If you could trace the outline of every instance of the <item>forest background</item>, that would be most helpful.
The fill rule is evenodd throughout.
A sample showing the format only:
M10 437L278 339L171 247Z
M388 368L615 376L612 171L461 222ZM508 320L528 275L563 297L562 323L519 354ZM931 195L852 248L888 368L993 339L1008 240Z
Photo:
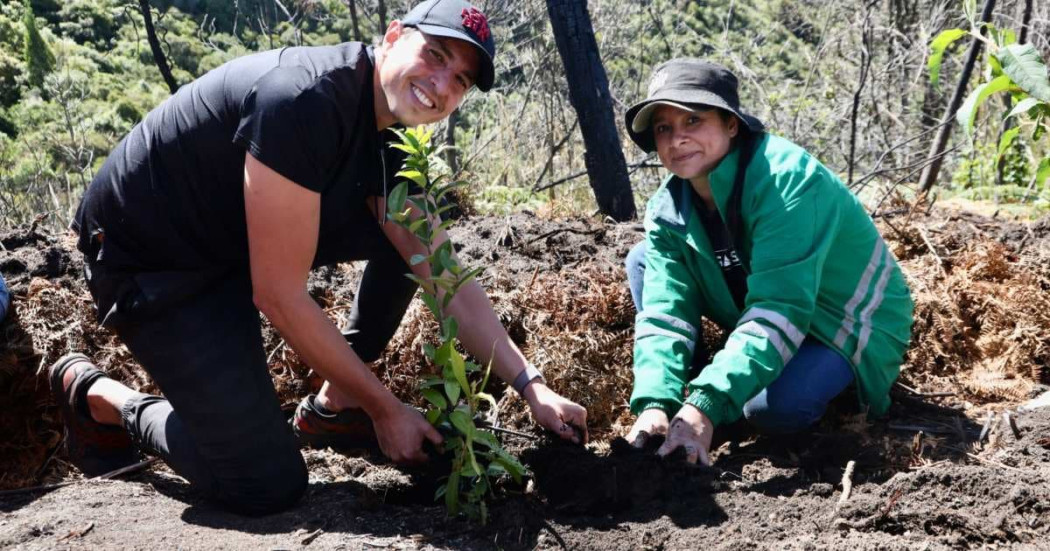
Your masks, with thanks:
M526 209L557 215L598 212L586 169L584 136L549 16L570 5L586 5L605 73L619 141L638 211L658 185L662 173L655 158L645 155L628 140L621 121L628 106L644 96L652 67L673 56L699 56L726 64L740 77L743 106L766 122L771 131L807 147L852 186L877 214L893 194L912 195L962 68L967 39L958 40L945 54L938 87L932 84L927 66L931 40L946 28L968 28L965 3L957 0L710 0L592 0L585 2L526 0L478 0L498 40L497 79L493 93L472 92L458 112L436 129L443 140L458 147L446 157L451 169L472 182L469 204L481 214ZM333 44L354 39L375 43L389 20L406 12L416 0L4 0L0 6L0 228L35 221L57 228L66 226L84 189L118 140L177 87L238 56L284 46ZM1039 161L1048 156L1046 137L1023 131L1000 153L1001 120L1011 106L1005 95L985 102L972 135L956 129L947 147L937 193L1022 205L1028 213L1050 210L1050 189ZM1026 39L1045 57L1050 50L1050 3L1007 0L996 3L992 21L999 28L1018 30L1027 21ZM981 79L981 63L968 84L975 87ZM150 47L151 25L157 46Z

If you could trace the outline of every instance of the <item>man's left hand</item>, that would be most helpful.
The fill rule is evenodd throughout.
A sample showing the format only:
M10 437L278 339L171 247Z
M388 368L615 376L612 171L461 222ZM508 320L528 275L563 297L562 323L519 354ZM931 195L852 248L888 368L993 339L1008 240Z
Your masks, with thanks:
M588 413L584 407L569 400L556 393L541 381L537 380L525 387L524 394L532 412L533 417L540 425L553 432L562 438L578 444L586 443L588 438L586 419Z
M709 452L714 430L714 426L704 413L692 405L685 404L671 422L665 442L658 450L657 454L663 457L680 447L685 448L687 461L694 464L698 462L706 466L711 466Z

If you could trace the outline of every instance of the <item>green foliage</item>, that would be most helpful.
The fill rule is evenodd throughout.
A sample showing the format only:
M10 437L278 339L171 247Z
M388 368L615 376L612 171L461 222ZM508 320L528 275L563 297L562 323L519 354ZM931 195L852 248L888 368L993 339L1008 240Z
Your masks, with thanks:
M956 118L958 122L964 129L967 135L972 134L975 119L977 115L978 107L994 94L1006 91L1020 91L1020 88L1015 85L1007 75L1001 75L988 82L983 83L976 88L973 93L968 96L956 114Z
M39 87L43 85L44 79L55 67L55 58L48 46L41 36L36 24L36 19L29 1L25 0L25 12L23 18L25 30L25 40L24 58L27 69L29 81L33 86Z
M1050 82L1046 66L1043 62L1038 52L1032 44L1009 44L993 54L994 58L998 61L1004 74L1023 91L1031 97L1045 103L1050 101Z
M1006 186L1024 187L1029 184L1032 172L1026 157L1026 145L1019 139L1005 137L998 146L988 141L978 141L970 155L961 161L952 176L952 186L960 190L983 189L997 185L1000 162L1002 166L1002 184Z
M1050 82L1046 65L1033 45L1016 43L1016 35L1013 31L978 22L976 18L976 8L970 4L965 5L971 29L951 29L944 31L932 41L929 66L932 82L936 83L942 56L947 45L964 36L973 37L984 42L989 51L986 55L982 82L974 88L956 114L956 119L968 137L973 138L979 110L993 95L1007 93L1012 108L1000 115L1000 123L1013 125L1002 132L992 155L989 147L979 144L969 160L963 162L953 177L953 183L964 189L982 189L995 182L1001 164L1002 184L1028 190L1025 195L1042 190L1050 171L1050 154L1042 140L1046 134L1050 117ZM1035 153L1042 150L1042 159Z
M114 44L118 36L119 24L115 16L116 4L108 0L65 0L59 12L59 20L58 27L62 35L71 39L80 44L89 44L94 48L101 51L109 50Z
M474 207L482 214L506 214L523 209L536 210L544 206L544 201L541 196L524 187L512 187L500 185L491 185L483 188L474 195Z
M485 524L488 517L487 497L493 493L493 479L506 475L520 483L525 470L519 461L503 449L494 434L475 425L483 403L495 408L495 399L485 391L492 366L481 367L465 359L458 349L458 322L446 312L454 296L463 286L482 272L484 268L464 269L455 259L451 241L438 239L453 220L441 221L441 215L452 207L442 205L442 199L465 183L450 180L446 174L431 176L434 159L438 152L431 145L432 132L421 128L396 131L402 142L393 146L409 154L399 175L406 180L393 189L388 198L388 219L413 233L425 247L427 255L418 254L409 259L412 266L427 264L431 276L422 278L410 273L406 276L420 285L423 291L422 300L437 320L440 328L440 345L424 345L425 356L440 370L440 375L426 376L421 384L421 393L428 403L426 419L445 434L444 452L452 454L452 469L444 484L437 489L435 499L444 499L449 515L462 513ZM419 187L420 194L409 197L409 182ZM413 217L413 207L423 215Z
M931 52L928 61L928 68L932 85L936 88L939 83L939 76L944 54L947 48L956 41L961 38L968 35L967 31L963 29L947 29L938 35L931 43Z

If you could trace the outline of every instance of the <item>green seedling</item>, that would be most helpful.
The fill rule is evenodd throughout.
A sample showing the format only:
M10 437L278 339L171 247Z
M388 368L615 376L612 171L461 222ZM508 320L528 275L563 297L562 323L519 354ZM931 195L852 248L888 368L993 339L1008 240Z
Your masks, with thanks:
M406 275L422 287L422 301L439 322L439 345L424 344L424 353L441 374L424 377L420 384L420 392L428 404L425 414L427 420L445 435L444 452L452 456L451 473L436 490L435 499L444 499L449 515L463 514L484 524L488 519L488 499L494 495L493 481L507 475L519 484L525 471L522 464L503 448L493 433L478 426L477 421L483 405L495 408L494 397L485 392L491 370L491 363L484 368L464 358L459 349L457 321L448 312L449 305L458 291L482 272L483 268L466 269L459 265L449 240L440 238L454 220L441 221L441 215L453 207L444 203L452 190L464 186L465 182L453 181L445 174L432 176L434 158L442 152L430 144L432 132L420 128L397 131L401 143L391 145L405 152L407 157L398 176L405 179L393 189L388 198L388 219L413 233L425 247L426 253L414 255L409 261L412 266L427 263L431 276L423 278L410 273ZM409 195L410 184L418 189Z

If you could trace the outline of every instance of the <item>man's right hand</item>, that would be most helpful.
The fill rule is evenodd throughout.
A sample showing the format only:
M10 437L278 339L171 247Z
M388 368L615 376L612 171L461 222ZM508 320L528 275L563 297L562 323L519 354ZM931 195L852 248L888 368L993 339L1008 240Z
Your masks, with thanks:
M399 464L418 464L427 461L427 456L422 447L424 440L428 440L435 445L439 445L444 441L439 432L415 409L407 405L398 403L398 407L393 408L388 412L374 417L373 422L382 452L392 461Z
M626 439L631 445L637 448L644 448L650 437L657 435L662 435L666 436L669 426L669 419L667 413L660 409L652 408L644 411L639 415L627 436Z

